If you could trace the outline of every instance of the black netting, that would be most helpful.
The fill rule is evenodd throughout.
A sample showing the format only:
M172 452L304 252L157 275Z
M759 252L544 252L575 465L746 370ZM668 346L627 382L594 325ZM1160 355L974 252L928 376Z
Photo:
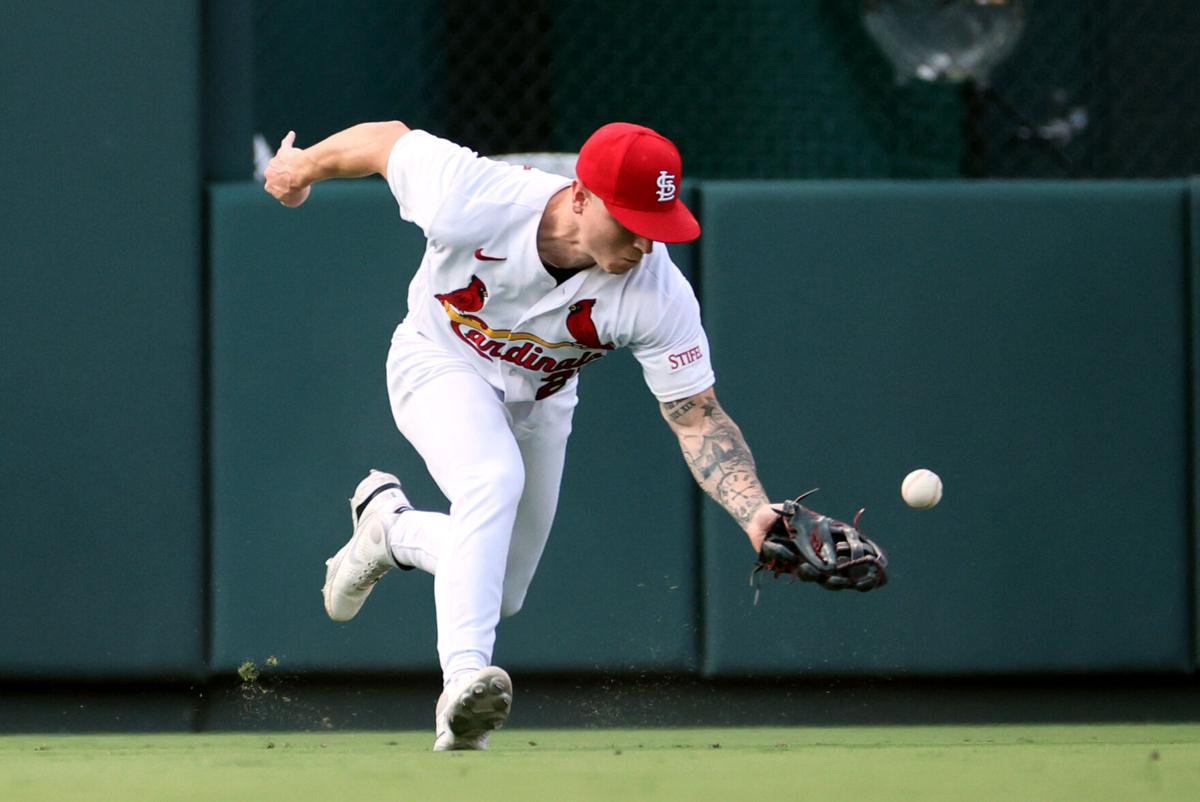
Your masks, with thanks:
M1127 1L1115 0L684 0L664 4L621 0L524 0L323 3L316 0L256 0L255 122L270 140L295 127L302 144L364 119L399 118L487 153L574 150L594 127L616 119L654 126L681 145L690 175L722 178L1028 176L1169 176L1200 172L1200 4L1190 0ZM905 14L986 14L1005 10L1021 17L1017 44L985 82L939 83L912 77L902 82L863 22L863 8Z
M274 143L293 127L303 145L355 123L370 120L425 116L431 99L444 91L436 51L429 30L442 22L435 2L384 2L380 0L353 0L335 4L324 0L254 0L254 120L256 129Z
M1155 2L1039 0L1028 3L1027 23L1018 47L996 72L991 90L980 93L977 121L984 134L977 160L981 174L1003 176L1103 177L1161 177L1200 173L1200 151L1195 132L1200 129L1200 5L1190 0L1162 0Z

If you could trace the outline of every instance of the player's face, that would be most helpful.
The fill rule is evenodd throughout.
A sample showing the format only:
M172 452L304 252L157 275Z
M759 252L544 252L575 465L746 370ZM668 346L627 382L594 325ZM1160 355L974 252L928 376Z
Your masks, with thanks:
M640 264L641 259L653 249L653 241L635 234L627 229L608 212L600 198L588 192L587 202L583 206L580 223L580 242L582 247L603 271L617 274L626 272Z

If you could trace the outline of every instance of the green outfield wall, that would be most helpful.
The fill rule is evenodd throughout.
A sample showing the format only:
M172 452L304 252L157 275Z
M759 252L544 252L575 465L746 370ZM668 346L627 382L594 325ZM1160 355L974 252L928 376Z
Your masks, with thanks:
M0 15L0 174L4 178L0 214L0 533L3 544L0 577L6 604L0 619L0 679L198 677L205 671L206 578L202 307L202 178L199 161L199 2L166 0L152 4L26 4Z
M889 546L894 582L876 595L834 594L769 582L755 607L744 538L724 513L696 493L630 359L620 354L585 377L556 532L524 612L502 625L497 658L518 668L560 671L700 670L707 675L862 673L883 675L1192 670L1193 654L1190 313L1188 186L1180 183L706 183L699 194L704 227L698 274L722 400L746 432L769 490L777 496L821 485L814 507L847 518L866 505L865 529ZM284 211L250 185L216 186L212 193L213 669L271 653L300 670L421 670L432 666L431 582L424 576L389 577L361 618L346 626L327 624L320 611L321 562L348 533L344 499L367 466L389 467L404 476L421 506L445 504L388 419L381 364L421 247L419 231L399 221L382 181L329 186L298 212ZM946 500L932 512L911 511L899 501L898 481L918 465L937 469L947 482ZM777 636L779 618L798 622L794 638ZM689 514L703 510L695 537ZM1155 526L1137 524L1151 510Z
M767 584L759 609L731 567L743 554L739 533L713 504L704 507L705 674L730 676L759 671L916 674L1107 671L1188 671L1195 661L1192 646L1190 379L1187 186L1174 183L708 183L702 189L705 229L701 250L704 301L721 397L753 445L763 479L774 495L820 486L813 507L846 518L865 505L864 530L887 544L894 582L876 594L849 597ZM932 511L905 508L897 492L901 478L916 466L936 469L946 482L945 500ZM764 393L762 376L774 367L787 391ZM778 617L803 622L795 638L778 637Z
M812 506L846 518L865 505L864 527L891 551L893 583L874 595L837 595L769 582L755 607L744 536L712 502L700 498L630 356L617 352L586 371L555 533L522 614L502 623L497 659L517 671L813 676L837 672L872 676L1196 671L1200 557L1196 538L1200 312L1200 180L1151 182L1059 183L707 182L693 199L706 233L697 247L672 250L702 295L721 399L746 432L769 490L777 497L820 486ZM305 208L284 211L250 182L205 183L248 173L248 90L214 46L202 70L199 40L246 43L252 22L185 0L95 10L32 6L0 28L0 65L6 105L0 160L6 185L0 224L0 421L0 529L8 613L0 618L0 681L193 679L227 674L243 661L275 657L294 674L435 671L431 579L417 574L388 577L360 618L345 626L327 622L319 604L324 562L350 531L345 500L367 467L395 470L422 507L446 504L389 419L383 361L423 244L377 179L322 186ZM928 513L906 509L897 496L901 476L920 465L942 473L947 499Z

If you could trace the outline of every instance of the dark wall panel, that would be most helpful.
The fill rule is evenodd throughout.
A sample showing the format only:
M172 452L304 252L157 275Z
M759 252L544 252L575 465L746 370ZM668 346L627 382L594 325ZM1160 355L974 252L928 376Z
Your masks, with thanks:
M96 5L29 4L0 23L0 92L5 110L0 128L0 169L4 185L0 231L0 494L0 533L5 543L0 582L13 605L0 620L0 675L33 677L194 676L202 672L203 534L200 290L201 243L198 116L198 2L169 0L158 3Z
M437 670L431 577L417 572L387 575L357 619L341 626L326 619L319 594L326 560L350 535L346 499L368 467L395 471L420 509L447 508L416 454L393 427L386 395L384 364L392 329L405 312L407 285L424 249L420 230L400 220L384 183L369 180L319 186L305 207L286 211L252 184L217 185L211 190L213 397L213 666L218 672L275 655L283 670ZM627 354L616 354L591 367L584 377L556 527L522 613L501 624L495 658L508 668L559 670L696 668L696 567L690 514L693 485L636 367Z
M820 486L810 504L823 512L847 519L865 505L864 530L890 549L893 582L876 593L847 595L769 582L758 609L745 582L751 555L740 532L715 505L705 504L705 669L708 674L861 672L886 674L1039 671L1182 670L1191 663L1189 553L1188 432L1183 182L1043 184L707 184L702 191L706 231L701 252L704 293L721 399L747 435L769 491L776 497ZM946 498L931 511L912 511L899 500L899 481L915 467L931 467L945 478ZM797 622L791 636L779 634L779 620Z
M1191 496L1191 534L1194 560L1192 578L1195 600L1192 610L1193 636L1197 665L1200 665L1200 570L1200 521L1196 520L1200 513L1200 368L1196 365L1200 355L1200 177L1192 177L1188 183L1188 234L1187 238L1188 254L1188 271L1190 294L1190 343L1189 358L1191 387L1191 459L1188 476L1188 484Z

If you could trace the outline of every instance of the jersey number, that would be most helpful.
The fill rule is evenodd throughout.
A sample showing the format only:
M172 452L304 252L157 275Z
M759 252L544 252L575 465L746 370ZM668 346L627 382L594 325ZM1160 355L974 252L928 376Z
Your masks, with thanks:
M543 381L542 385L538 390L535 396L536 400L543 400L561 389L570 379L576 373L576 369L570 369L549 374Z

